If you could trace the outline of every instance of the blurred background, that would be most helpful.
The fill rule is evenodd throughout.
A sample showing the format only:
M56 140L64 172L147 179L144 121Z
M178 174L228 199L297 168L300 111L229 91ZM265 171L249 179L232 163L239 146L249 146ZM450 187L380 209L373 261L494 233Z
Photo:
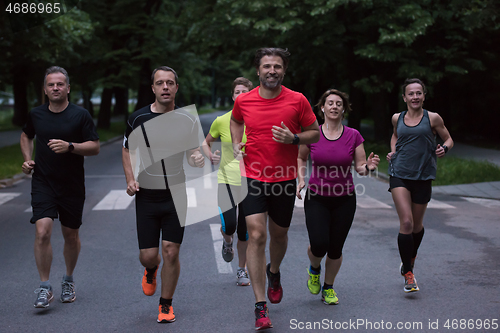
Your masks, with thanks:
M349 115L348 125L357 129L363 124L372 128L372 141L384 144L389 144L391 129L391 115L405 109L401 96L401 85L406 78L419 77L429 87L424 108L440 113L454 140L496 148L500 146L498 128L500 97L500 8L498 0L416 0L411 2L395 0L197 0L173 1L167 0L67 1L59 0L60 13L47 10L48 1L30 1L38 6L34 11L23 13L23 7L14 7L14 2L3 1L0 29L0 130L18 129L25 123L28 110L46 101L43 92L43 75L47 66L58 65L67 69L71 80L71 101L86 107L96 120L99 129L109 129L118 118L118 127L122 126L129 113L153 101L150 85L151 70L160 65L170 66L178 72L180 88L177 98L179 106L195 103L200 112L232 109L231 84L237 76L244 76L259 85L252 59L257 48L269 46L286 48L292 53L284 85L303 94L315 105L324 90L336 88L349 93L354 112Z

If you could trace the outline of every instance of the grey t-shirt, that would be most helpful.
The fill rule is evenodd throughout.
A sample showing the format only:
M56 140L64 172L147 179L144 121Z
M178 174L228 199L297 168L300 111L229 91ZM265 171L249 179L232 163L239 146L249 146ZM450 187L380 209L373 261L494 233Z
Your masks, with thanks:
M407 111L401 112L397 122L397 134L396 151L389 163L389 174L394 177L412 180L424 180L435 179L437 167L436 155L435 151L437 146L436 139L431 127L428 111L424 109L421 121L415 126L409 126L404 123L404 118Z

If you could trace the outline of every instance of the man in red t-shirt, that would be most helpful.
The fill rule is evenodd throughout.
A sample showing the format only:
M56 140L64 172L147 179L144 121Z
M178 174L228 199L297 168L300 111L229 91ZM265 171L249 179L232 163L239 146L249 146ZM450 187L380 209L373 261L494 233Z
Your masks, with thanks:
M316 118L308 101L301 93L295 92L281 85L288 63L289 51L277 48L263 48L256 51L255 64L261 85L236 99L233 110L230 127L235 156L243 156L244 168L242 175L248 179L248 194L243 203L249 237L247 253L247 264L256 300L255 310L257 330L273 327L268 316L265 294L265 285L266 273L269 280L267 294L271 303L280 303L283 293L280 281L279 267L286 252L288 239L287 234L294 208L297 171L298 144L307 144L319 142L319 130ZM270 252L270 262L266 268L265 248L267 235L266 222L269 216ZM241 143L244 129L246 125L247 144ZM245 151L240 150L245 146Z

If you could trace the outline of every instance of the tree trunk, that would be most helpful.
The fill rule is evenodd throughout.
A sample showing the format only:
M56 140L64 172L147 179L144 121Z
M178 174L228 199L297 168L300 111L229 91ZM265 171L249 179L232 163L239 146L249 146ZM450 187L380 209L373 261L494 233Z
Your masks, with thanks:
M372 104L373 108L372 113L374 121L374 137L375 141L380 142L389 142L392 128L391 120L391 116L388 105L388 101L389 93L385 91L381 91L381 92L371 95L370 99L378 102Z
M92 95L92 91L89 86L84 86L83 88L82 86L82 91L83 107L88 110L91 116L93 117L96 115L95 114L92 101L91 102Z
M349 99L352 105L353 111L349 114L348 121L348 126L355 129L360 130L361 123L361 119L364 117L362 113L364 108L364 96L362 92L357 88L351 86L350 96L349 94Z
M113 115L128 115L128 89L126 88L119 87L115 87L114 86L113 91L115 98L115 105L113 111Z
M113 92L112 88L105 88L102 93L97 126L99 128L105 129L109 129L110 127L111 110L112 98L112 92Z
M27 92L28 90L28 81L25 79L28 75L26 67L19 65L14 65L12 72L13 82L14 104L14 114L12 120L12 124L16 126L23 126L27 122L29 109Z
M151 70L150 59L144 59L140 73L140 81L138 90L138 94L137 103L135 107L135 111L154 102L155 101L155 97L151 89Z

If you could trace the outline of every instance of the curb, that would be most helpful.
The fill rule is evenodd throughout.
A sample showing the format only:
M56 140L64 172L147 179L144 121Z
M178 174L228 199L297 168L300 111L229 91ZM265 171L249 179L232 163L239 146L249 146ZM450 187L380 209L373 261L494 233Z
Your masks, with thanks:
M31 178L31 174L27 175L23 173L19 173L9 178L3 179L0 180L0 189L7 188L11 187L18 182L21 181L26 178ZM101 147L115 142L123 138L124 137L120 135L110 139L100 144Z

